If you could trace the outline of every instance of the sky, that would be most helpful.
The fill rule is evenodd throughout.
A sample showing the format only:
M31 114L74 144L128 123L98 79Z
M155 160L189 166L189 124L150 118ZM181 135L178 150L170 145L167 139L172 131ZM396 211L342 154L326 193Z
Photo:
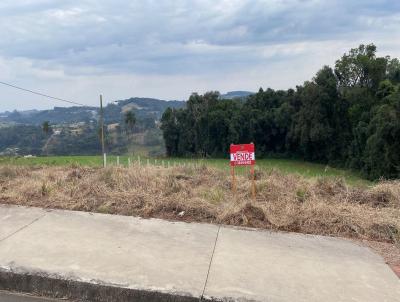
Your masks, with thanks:
M100 93L106 102L135 97L151 97L169 100L186 100L192 92L245 90L256 91L260 88L288 89L311 79L323 65L333 65L344 53L360 44L374 43L378 49L378 55L400 56L400 1L396 0L235 0L168 1L162 0L109 0L0 0L0 81L88 105L98 105ZM69 105L26 93L0 85L0 111L13 110L43 109Z

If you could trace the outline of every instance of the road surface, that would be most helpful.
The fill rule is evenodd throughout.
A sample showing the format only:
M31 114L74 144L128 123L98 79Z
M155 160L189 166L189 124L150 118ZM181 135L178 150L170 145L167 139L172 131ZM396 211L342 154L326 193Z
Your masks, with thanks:
M57 300L31 296L14 293L7 292L3 291L0 291L0 301L3 302L58 302L62 301L69 302L65 300Z

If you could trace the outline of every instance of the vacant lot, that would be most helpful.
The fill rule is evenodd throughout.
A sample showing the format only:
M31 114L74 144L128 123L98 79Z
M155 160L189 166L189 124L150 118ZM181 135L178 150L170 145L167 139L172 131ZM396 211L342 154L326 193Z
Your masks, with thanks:
M297 174L286 174L276 170L256 170L257 200L253 201L250 196L250 185L249 176L244 173L238 176L238 188L236 197L232 193L229 173L223 170L203 165L172 166L168 168L152 165L141 165L135 164L128 168L113 166L107 168L71 166L26 166L4 165L0 166L0 203L97 212L188 221L193 221L262 228L266 229L345 237L362 240L379 252L392 264L400 265L400 181L381 182L371 186L348 186L343 178L326 177L318 178L306 178Z
M371 185L372 183L362 178L357 173L346 170L338 169L323 165L298 160L288 159L281 159L269 158L267 159L261 159L257 160L257 168L266 172L272 169L275 169L285 174L297 174L309 178L327 177L342 178L350 185ZM16 157L0 157L0 165L44 166L62 166L77 165L94 167L98 167L102 166L102 156L49 156L47 157L34 157L30 158ZM121 165L128 166L128 157L131 163L146 165L148 163L153 166L158 166L171 167L177 165L195 165L200 166L204 165L222 170L229 174L229 163L228 159L200 159L178 158L146 158L135 156L120 156L119 161ZM108 165L117 165L117 156L108 156L107 161ZM237 167L237 173L243 175L247 174L248 168Z
M380 182L372 187L348 187L344 180L330 177L315 179L307 179L298 175L286 174L273 170L266 172L262 170L256 171L257 201L251 201L249 189L250 183L248 176L238 175L238 191L236 196L232 195L229 175L222 170L205 166L193 166L165 168L154 166L141 166L135 165L129 168L119 167L100 168L86 167L44 167L0 166L0 202L25 205L143 216L228 224L316 234L364 238L395 243L400 241L400 181Z

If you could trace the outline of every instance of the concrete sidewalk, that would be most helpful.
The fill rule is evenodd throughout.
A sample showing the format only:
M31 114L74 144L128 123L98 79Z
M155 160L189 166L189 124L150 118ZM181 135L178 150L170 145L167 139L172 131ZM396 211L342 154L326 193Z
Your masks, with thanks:
M46 211L41 209L10 206L0 206L0 289L23 291L55 297L99 301L198 301L201 297L205 300L244 301L389 301L400 301L400 281L382 259L366 248L345 240L319 236L279 233L192 223L171 222L160 220L57 210Z

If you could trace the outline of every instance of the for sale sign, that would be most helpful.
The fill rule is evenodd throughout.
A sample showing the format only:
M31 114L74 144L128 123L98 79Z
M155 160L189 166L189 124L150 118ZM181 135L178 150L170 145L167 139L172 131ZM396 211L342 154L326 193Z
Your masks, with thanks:
M255 148L253 143L249 144L239 144L237 145L231 144L230 149L230 162L231 166L246 165L254 165L255 163Z

